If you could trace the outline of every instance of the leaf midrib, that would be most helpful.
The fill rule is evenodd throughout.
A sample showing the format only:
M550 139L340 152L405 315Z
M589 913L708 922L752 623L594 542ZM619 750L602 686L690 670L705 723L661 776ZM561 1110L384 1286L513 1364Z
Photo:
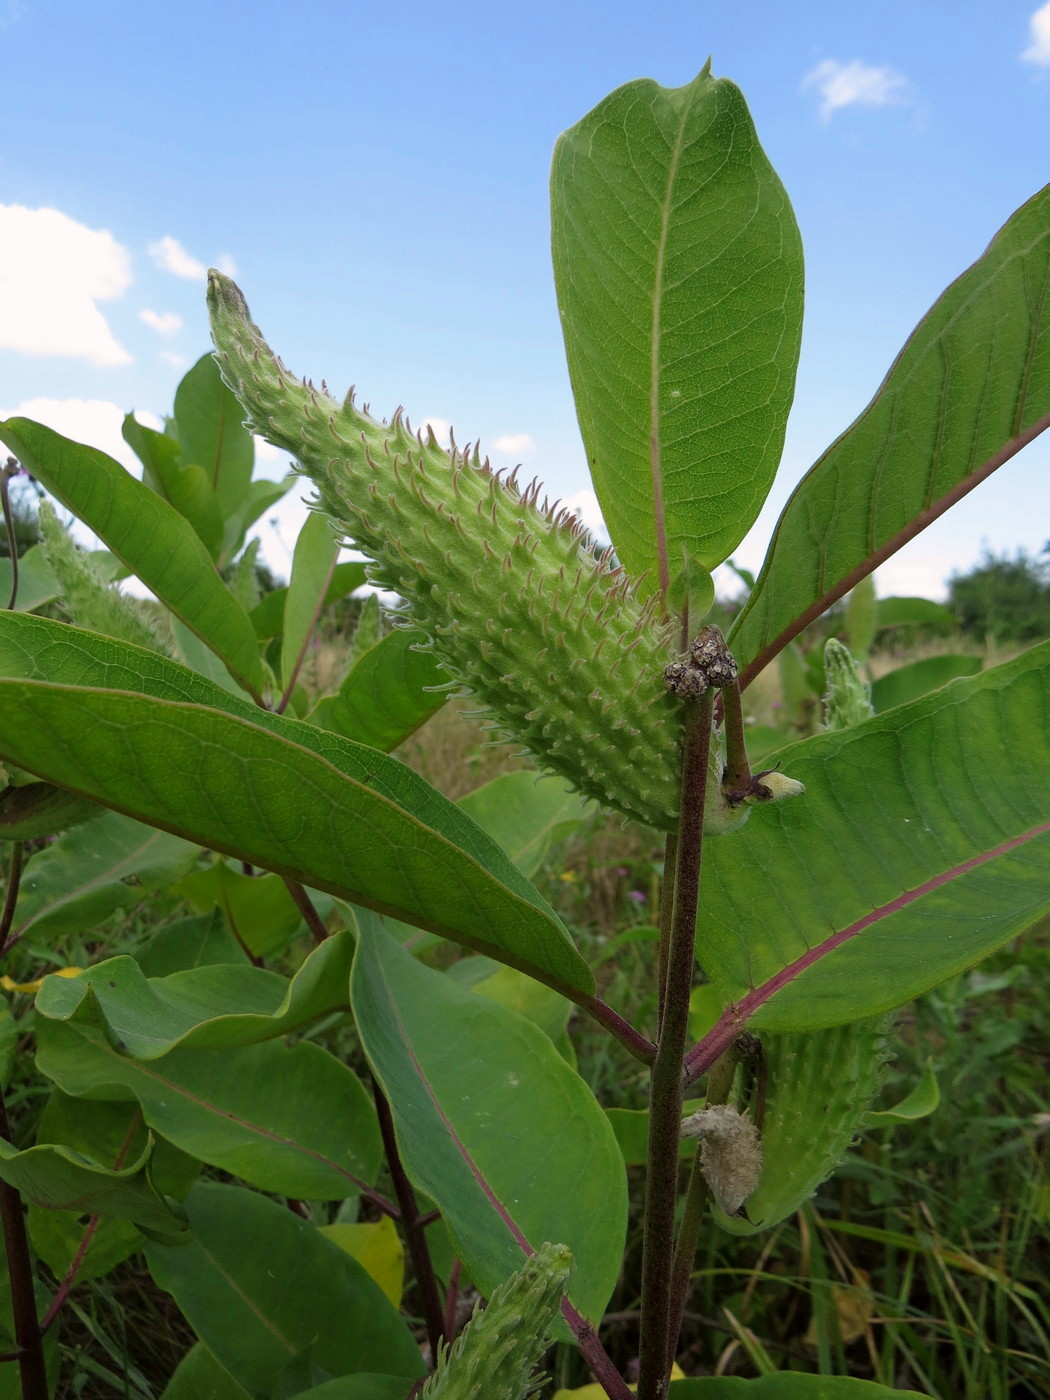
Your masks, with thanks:
M669 234L672 195L682 151L690 104L683 104L669 168L660 219L660 230L656 254L650 344L650 467L652 483L655 539L661 593L665 595L669 587L669 555L663 494L659 401L661 376L660 347L664 265Z

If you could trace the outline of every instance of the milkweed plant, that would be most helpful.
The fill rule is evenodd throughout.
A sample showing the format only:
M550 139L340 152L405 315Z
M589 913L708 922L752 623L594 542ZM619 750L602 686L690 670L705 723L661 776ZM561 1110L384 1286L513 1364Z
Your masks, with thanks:
M1050 643L995 666L878 696L865 677L863 625L803 661L799 639L840 600L872 611L871 572L1050 425L1050 186L1019 209L921 320L866 408L794 489L727 635L711 623L712 575L755 522L780 461L801 339L804 261L794 214L736 87L707 68L683 88L629 82L558 139L551 176L553 274L583 446L612 544L602 551L576 518L482 456L299 379L276 358L233 281L213 271L207 292L215 350L184 378L164 431L124 422L143 475L23 417L0 423L10 479L21 466L106 546L87 555L44 507L41 545L10 563L13 605L0 614L0 833L8 849L1 945L11 967L60 968L63 974L16 982L0 1030L7 1056L35 1057L43 1113L29 1142L0 1114L0 1206L10 1283L0 1314L25 1400L55 1393L57 1319L71 1287L140 1251L197 1336L163 1396L503 1399L538 1394L550 1342L574 1344L609 1400L633 1394L603 1344L602 1318L624 1266L630 1154L575 1064L569 1019L589 1018L649 1075L636 1378L639 1400L719 1396L723 1380L670 1377L703 1232L766 1233L805 1204L863 1131L895 1038L893 1011L1011 940L1050 909ZM650 1024L611 1004L571 931L532 882L552 834L580 824L590 803L659 834L666 853ZM467 695L542 771L511 773L453 803L391 753L452 695ZM335 689L312 695L303 671L323 609L367 580L400 598L393 630L362 624ZM809 686L816 722L748 757L748 687L774 662ZM251 526L295 481L313 496L286 587L260 594ZM127 952L93 961L88 931L118 910L142 907L148 930ZM791 1396L891 1395L888 1382L791 1374ZM252 433L295 458L294 478L253 480ZM456 1304L468 1281L484 1301L463 1331ZM136 601L118 583L135 575L156 601ZM178 913L149 924L154 890ZM464 950L457 963L431 954L444 940ZM412 1314L401 1311L407 1255ZM733 1384L772 1395L769 1378Z

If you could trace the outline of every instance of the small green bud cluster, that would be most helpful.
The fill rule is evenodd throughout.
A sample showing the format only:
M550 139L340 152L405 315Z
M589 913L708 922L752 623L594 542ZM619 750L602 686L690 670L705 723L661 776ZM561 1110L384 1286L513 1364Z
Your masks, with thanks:
M521 491L515 480L493 472L476 450L442 450L432 434L415 435L399 412L386 424L355 404L352 392L342 404L291 375L267 346L235 284L213 271L208 292L213 335L222 376L243 404L252 430L295 456L344 534L375 561L371 578L407 600L412 622L425 630L445 667L495 714L503 728L584 794L650 826L671 831L678 820L680 729L677 707L661 681L673 650L673 627L659 615L657 597L641 598L608 550L600 555L576 517L540 501L537 484ZM714 774L710 824L715 830L742 823L746 813L725 811Z
M545 1378L534 1372L547 1345L572 1266L572 1253L566 1246L546 1243L527 1259L524 1266L494 1291L484 1311L476 1307L472 1318L451 1348L445 1348L435 1371L423 1390L420 1400L528 1400L537 1393Z
M824 656L825 690L824 703L824 729L829 730L842 730L870 718L875 712L870 700L870 688L860 674L858 663L850 651L836 638L830 638L825 645Z

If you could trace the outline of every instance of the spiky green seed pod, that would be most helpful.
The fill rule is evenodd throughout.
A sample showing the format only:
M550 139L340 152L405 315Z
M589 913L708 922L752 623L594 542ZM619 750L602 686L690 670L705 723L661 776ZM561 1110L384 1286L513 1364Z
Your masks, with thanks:
M840 730L861 722L875 714L870 697L870 688L860 674L858 664L851 652L837 638L830 638L825 645L824 664L826 692L824 698L824 729L829 730Z
M546 1243L529 1258L521 1269L495 1290L485 1310L476 1309L471 1320L450 1349L445 1348L435 1372L425 1387L419 1400L526 1400L537 1393L545 1377L536 1374L536 1367L547 1346L572 1265L572 1253L566 1246Z
M746 1198L746 1218L727 1214L715 1206L715 1218L728 1232L747 1236L772 1227L797 1210L838 1167L859 1130L883 1079L888 1056L885 1015L812 1033L762 1034L767 1066L767 1089L761 1133L762 1167L756 1190Z
M504 729L584 794L652 827L674 830L679 800L679 708L664 688L663 671L674 655L673 628L659 617L657 597L642 600L608 553L597 555L587 532L572 514L539 502L538 485L526 489L492 471L476 450L444 452L433 437L414 434L399 411L388 424L379 422L349 396L343 404L291 375L268 348L234 282L213 271L209 283L209 306L217 360L226 382L244 406L249 428L295 456L347 538L375 560L372 579L403 597L445 666L494 712ZM733 829L747 819L747 807L730 809L720 791L721 766L715 752L705 826L714 832Z

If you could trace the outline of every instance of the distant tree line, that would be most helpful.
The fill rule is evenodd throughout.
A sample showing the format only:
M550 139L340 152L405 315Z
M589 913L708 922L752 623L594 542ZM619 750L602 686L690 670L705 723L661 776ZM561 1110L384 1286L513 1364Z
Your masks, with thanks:
M988 551L977 565L967 573L954 575L949 582L949 605L955 613L961 630L979 640L990 638L996 642L1027 643L1050 636L1050 546L1050 541L1035 559L1022 550L1012 557L1005 554L998 556Z

